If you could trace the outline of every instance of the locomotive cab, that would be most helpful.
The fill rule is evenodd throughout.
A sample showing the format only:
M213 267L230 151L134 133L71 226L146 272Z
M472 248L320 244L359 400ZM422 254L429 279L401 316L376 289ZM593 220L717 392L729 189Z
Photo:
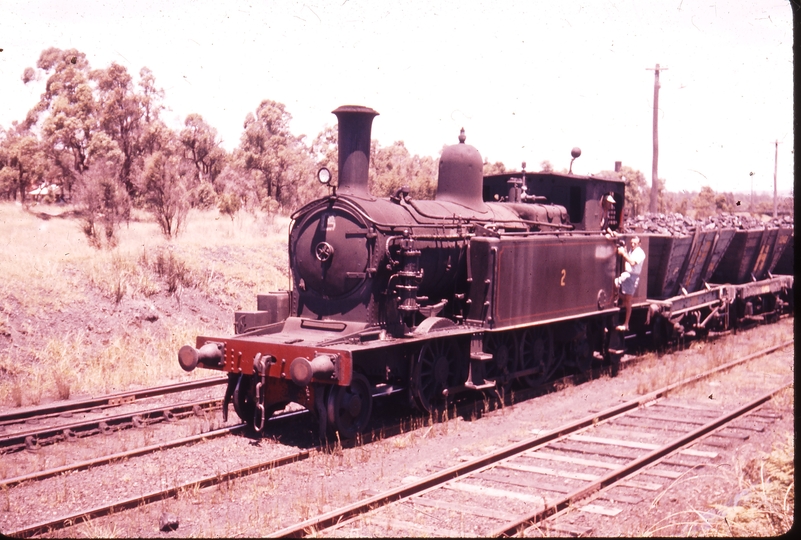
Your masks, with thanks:
M523 171L484 176L482 197L484 201L503 201L516 202L514 193L509 186L519 186L516 191L526 194L517 200L544 201L566 208L570 222L578 231L600 231L605 210L601 201L610 194L614 200L612 208L612 230L617 230L619 224L623 222L625 182L620 180L549 172L530 172Z

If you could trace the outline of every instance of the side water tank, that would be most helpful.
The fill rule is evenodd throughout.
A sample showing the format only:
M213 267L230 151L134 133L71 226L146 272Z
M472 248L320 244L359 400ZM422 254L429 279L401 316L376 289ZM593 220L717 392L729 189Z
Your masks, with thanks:
M483 160L478 150L472 146L465 144L466 137L463 128L459 137L459 144L444 147L439 163L438 186L435 200L457 203L473 210L484 212L488 210L483 200L482 194L483 184Z

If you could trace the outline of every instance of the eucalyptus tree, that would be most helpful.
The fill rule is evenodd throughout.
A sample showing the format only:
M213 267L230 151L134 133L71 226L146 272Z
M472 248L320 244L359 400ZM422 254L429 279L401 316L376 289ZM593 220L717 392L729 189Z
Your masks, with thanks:
M312 157L315 161L317 168L326 167L331 173L335 182L338 177L338 150L337 146L338 132L338 124L333 126L327 125L324 128L315 138L312 142L310 149Z
M144 125L144 114L141 97L136 93L134 83L126 68L113 62L108 68L95 70L90 73L92 80L96 82L97 93L96 114L98 128L107 134L117 145L122 157L118 173L119 180L131 198L137 197L136 178L141 169L143 149L141 143Z
M214 186L217 179L225 166L227 156L225 151L220 145L217 130L206 122L200 114L193 113L188 115L184 123L185 127L180 133L179 138L184 147L184 155L194 166L196 170L195 178L198 185L207 182Z
M84 53L74 49L61 50L53 47L42 51L36 65L48 76L44 92L35 106L30 110L22 124L24 130L38 128L41 134L41 144L53 167L57 170L68 194L72 195L73 187L87 167L87 149L93 133L98 130L96 115L97 110L89 75L89 64ZM23 75L23 81L27 83L33 80L32 68L27 68Z
M602 171L596 174L597 177L622 180L625 182L625 205L629 209L630 215L634 216L647 211L650 192L646 180L645 175L640 171L627 166L622 166L619 171Z
M0 136L0 193L5 194L8 198L15 199L19 195L21 202L25 205L28 191L43 179L46 171L46 157L37 137L22 125L13 124L11 129Z
M130 198L134 199L139 196L138 187L145 156L153 151L155 146L153 134L161 130L159 116L163 91L156 87L154 76L148 68L142 68L139 73L140 79L137 86L125 67L113 62L107 68L92 70L85 54L75 49L62 50L52 46L41 53L36 66L46 77L45 90L38 102L26 116L24 127L38 133L52 169L51 175L66 187L67 193L71 196L75 185L81 181L90 165L87 152L94 135L103 132L115 142L122 158L115 177ZM27 84L39 79L37 71L30 67L24 70L22 81Z
M298 184L313 176L310 154L303 141L304 136L294 136L290 130L291 115L283 104L270 100L263 100L254 113L248 113L244 122L244 129L236 155L236 158L244 169L258 172L261 184L256 194L262 207L268 207L276 203L281 206L292 204L297 200Z
M411 195L416 198L423 199L433 198L436 191L437 160L428 156L421 157L417 155L412 156L406 147L403 141L397 141L386 147L380 147L374 139L371 143L370 181L370 191L376 196L385 197L391 195L404 186L409 187Z

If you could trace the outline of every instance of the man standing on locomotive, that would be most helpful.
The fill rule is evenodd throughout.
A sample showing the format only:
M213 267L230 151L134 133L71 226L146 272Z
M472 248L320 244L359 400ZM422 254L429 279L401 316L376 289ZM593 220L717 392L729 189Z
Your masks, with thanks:
M602 233L608 236L613 235L614 231L617 227L617 218L615 208L615 200L611 192L610 192L602 196L600 204L601 204L601 219L600 228Z
M630 241L631 245L631 250L627 252L623 245L618 248L617 253L625 259L625 270L619 277L615 279L615 288L619 290L622 303L626 310L624 325L618 326L617 331L628 331L632 307L633 296L636 292L639 282L641 272L646 255L640 246L640 238L637 236L633 236Z

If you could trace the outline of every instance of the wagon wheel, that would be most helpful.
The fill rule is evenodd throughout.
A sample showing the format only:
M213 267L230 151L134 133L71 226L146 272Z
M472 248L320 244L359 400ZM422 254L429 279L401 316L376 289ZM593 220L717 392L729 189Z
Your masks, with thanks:
M662 352L668 348L671 340L673 327L669 320L660 314L653 315L651 335L653 348L660 352Z
M252 376L242 374L239 378L233 394L233 402L235 410L240 419L252 428L254 420L254 415L256 407L254 398L250 391L252 384Z
M370 386L368 381L363 375L354 373L350 386L335 386L331 388L327 398L327 427L332 434L338 432L341 439L351 439L363 432L369 423L372 407L372 395Z
M503 332L501 333L488 333L484 347L485 351L493 355L493 359L488 363L485 378L496 382L498 388L506 395L511 386L512 379L508 376L518 370L520 351L517 341L513 333L509 332Z
M591 375L592 366L595 360L594 353L595 349L602 350L602 333L603 329L596 321L588 321L580 323L585 327L578 338L571 343L570 350L574 364L579 372L586 375Z
M522 377L521 382L530 387L535 387L548 381L555 371L559 364L558 359L554 354L552 330L546 327L528 329L524 334L521 347L520 370L537 369L534 373Z
M621 359L625 351L625 338L622 332L612 328L609 332L607 345L605 348L604 360L608 363L611 368L611 375L615 377L618 373Z
M586 339L581 339L571 343L570 350L576 369L582 374L587 376L591 375L592 369L593 358L591 347Z
M434 339L425 343L416 360L413 370L411 390L414 399L417 406L424 411L431 412L432 407L437 400L442 397L442 391L446 388L457 385L460 373L458 345L452 340L444 339Z

